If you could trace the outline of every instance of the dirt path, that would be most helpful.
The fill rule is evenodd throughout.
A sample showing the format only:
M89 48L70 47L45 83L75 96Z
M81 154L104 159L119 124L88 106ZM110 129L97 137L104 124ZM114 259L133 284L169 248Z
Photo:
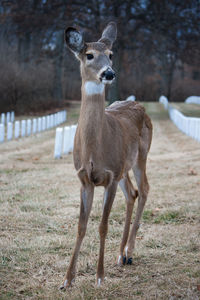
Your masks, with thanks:
M148 176L151 188L138 236L134 257L133 265L120 268L115 264L123 228L125 212L125 202L120 189L117 194L110 218L109 232L106 244L105 261L106 283L100 288L95 287L95 274L99 247L98 226L101 214L103 189L96 190L94 203L85 240L80 254L77 279L74 288L65 293L59 291L58 287L61 282L73 248L76 234L79 211L79 183L73 166L72 155L65 156L62 160L53 160L54 136L54 130L21 140L8 142L0 145L0 251L1 258L0 273L0 299L199 299L200 295L200 261L199 257L200 243L200 206L199 202L200 186L200 144L180 132L171 122L161 105L151 103L145 106L153 120L154 134L152 146L148 161Z

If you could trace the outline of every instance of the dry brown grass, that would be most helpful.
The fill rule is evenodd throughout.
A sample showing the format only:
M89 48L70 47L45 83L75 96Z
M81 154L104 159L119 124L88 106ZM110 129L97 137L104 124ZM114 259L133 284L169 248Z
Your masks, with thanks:
M102 204L102 188L96 189L95 199L86 235L79 258L76 282L73 288L65 292L59 291L59 286L62 281L75 241L79 211L79 188L80 184L73 166L72 155L65 156L62 160L53 160L53 151L55 130L49 131L36 136L6 143L0 145L0 186L1 190L0 199L0 253L1 257L0 274L0 299L199 299L200 293L198 289L200 282L200 260L199 256L200 244L199 218L200 168L200 144L180 132L169 120L167 114L160 104L152 104L145 105L153 119L154 129L154 138L148 161L148 173L151 189L139 232L132 266L118 267L116 263L123 226L125 211L125 201L120 189L117 194L110 218L109 234L106 243L105 265L106 277L105 285L98 289L95 284L95 275L99 245L98 228ZM77 109L72 109L69 120L77 119Z

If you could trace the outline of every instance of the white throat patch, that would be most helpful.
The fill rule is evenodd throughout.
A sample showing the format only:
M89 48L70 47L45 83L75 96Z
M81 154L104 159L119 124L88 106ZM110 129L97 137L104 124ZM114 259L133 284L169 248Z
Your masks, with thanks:
M86 94L89 95L102 94L104 90L104 86L105 87L103 83L98 83L91 81L87 81L84 86Z

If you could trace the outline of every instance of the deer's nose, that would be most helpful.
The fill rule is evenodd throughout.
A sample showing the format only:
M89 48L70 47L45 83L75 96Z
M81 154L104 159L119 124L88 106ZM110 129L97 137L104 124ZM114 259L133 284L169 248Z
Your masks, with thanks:
M112 70L108 68L108 69L104 71L101 75L101 78L106 80L110 80L109 81L114 79L115 77L115 72Z

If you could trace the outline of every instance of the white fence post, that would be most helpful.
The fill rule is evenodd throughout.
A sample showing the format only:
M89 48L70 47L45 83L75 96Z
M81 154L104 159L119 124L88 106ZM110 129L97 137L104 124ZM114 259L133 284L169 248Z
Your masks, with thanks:
M64 122L67 121L67 112L68 111L64 110Z
M15 125L14 134L15 138L19 138L20 132L20 122L19 121L15 121Z
M6 115L6 123L8 124L10 121L10 112L7 112Z
M42 131L46 130L46 117L44 117L46 116L42 117Z
M63 134L63 128L57 128L56 130L55 143L54 154L54 158L60 158L61 156L62 150Z
M74 144L74 140L76 131L77 125L72 125L71 128L71 137L70 135L71 143L71 149L69 150L73 151Z
M163 95L159 98L159 102L163 104L166 110L168 109L168 105L169 105L168 99L164 96Z
M200 104L200 96L192 96L188 97L185 101L187 103Z
M65 127L64 128L63 146L63 154L68 154L70 151L71 144L69 143L71 142L70 139L70 128L71 127L67 126Z
M135 99L136 99L134 95L130 95L130 96L126 98L126 101L135 101Z
M180 130L187 135L197 140L198 141L200 141L200 118L188 117L184 116L181 112L169 105L168 108L169 117L178 128Z
M47 122L46 127L47 131L50 127L50 117L51 116L47 115L46 120Z
M11 121L13 124L15 119L15 115L14 111L11 111Z
M57 114L55 112L54 117L54 126L57 126Z
M29 118L27 121L27 136L31 135L31 128L32 122Z
M53 128L54 126L54 117L52 113L50 116L50 127Z
M0 124L0 142L3 142L4 141L5 131L5 125L4 124Z
M2 113L1 116L1 123L5 125L5 113Z
M7 140L11 140L13 135L13 125L10 121L8 124L7 122Z
M42 120L39 116L38 121L38 132L41 132L42 128Z
M37 131L37 120L35 117L33 120L33 127L32 132L34 135Z
M22 120L21 123L21 137L24 137L26 134L26 120Z

